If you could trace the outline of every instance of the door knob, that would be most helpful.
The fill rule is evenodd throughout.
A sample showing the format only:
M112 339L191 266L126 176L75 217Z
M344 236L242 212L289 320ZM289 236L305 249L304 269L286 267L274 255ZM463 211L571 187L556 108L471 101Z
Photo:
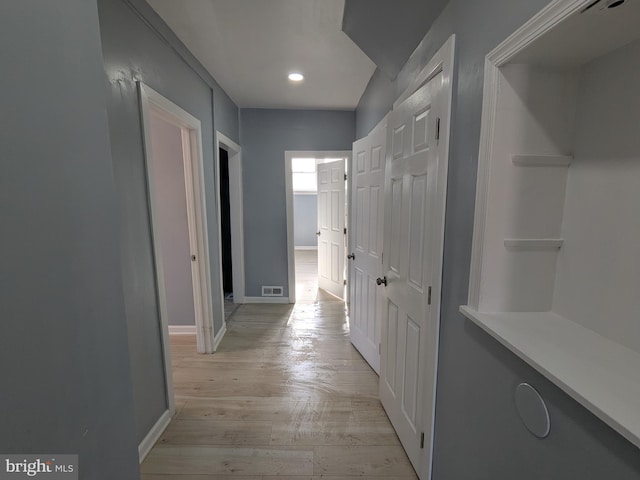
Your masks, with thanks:
M321 231L319 231L315 233L317 234L315 235L320 236L321 235Z
M387 280L386 276L382 277L383 278L378 277L376 280L377 285L382 285L383 283L386 287L387 285Z
M355 255L356 254L352 253L348 255L347 254L347 259L351 259L355 260Z

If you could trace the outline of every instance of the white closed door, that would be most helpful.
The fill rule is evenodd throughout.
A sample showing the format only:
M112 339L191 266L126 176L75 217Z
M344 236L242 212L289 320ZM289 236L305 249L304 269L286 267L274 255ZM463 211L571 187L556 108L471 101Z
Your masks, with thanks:
M383 266L385 284L379 286L385 290L383 313L380 394L382 403L416 471L421 472L425 454L430 458L438 339L438 317L432 313L431 296L440 293L431 291L435 275L441 275L440 268L434 269L437 254L441 256L441 242L437 240L443 229L444 215L438 212L443 203L437 198L445 192L438 190L438 166L444 156L438 140L439 118L443 110L439 96L442 91L443 74L439 73L393 111L388 121L387 155L385 193L384 259Z
M338 297L344 299L345 281L344 271L345 253L345 159L325 163L317 164L318 218L318 286Z
M376 279L382 274L382 260L384 197L384 182L386 154L386 123L382 123L366 137L354 143L352 180L350 184L352 201L351 236L352 241L350 259L351 264L350 287L350 337L353 344L373 369L378 373L380 364L381 310L383 303L384 289L377 288Z

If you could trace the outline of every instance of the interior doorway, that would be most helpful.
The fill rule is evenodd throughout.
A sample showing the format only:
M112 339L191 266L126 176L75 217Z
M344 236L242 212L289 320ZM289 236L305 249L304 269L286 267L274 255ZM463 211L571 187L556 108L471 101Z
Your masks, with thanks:
M332 196L330 191L319 192L320 177L330 180L332 170L324 167L332 163L342 165L338 181L345 185L344 170L350 161L351 151L286 151L285 156L289 276L289 302L294 303L301 300L308 301L316 298L321 272L334 272L335 279L343 288L345 279L344 260L346 253L344 245L346 240L346 214L348 210L347 199L344 194L338 195L332 209L329 200ZM331 229L331 218L333 214L335 230L340 233L334 249L335 268L320 264L320 236L324 230L326 243L325 254L332 251L329 236Z
M224 303L224 308L225 322L235 310L236 305L233 301L234 297L233 282L233 269L232 248L231 225L230 200L229 179L229 163L228 152L223 148L219 148L218 153L220 178L219 176L220 194L219 198L221 215L220 216L220 231L221 241L220 245L221 253L222 281L222 287Z
M204 194L202 136L200 121L143 83L138 83L143 130L147 181L159 316L159 332L162 340L167 408L139 445L139 454L142 461L167 426L175 411L169 335L169 324L188 329L196 335L197 352L202 353L214 353L214 332L206 206Z
M220 132L216 132L216 160L215 164L216 196L220 221L219 236L221 273L220 283L222 287L220 292L225 309L225 320L229 317L237 305L245 302L244 258L244 235L242 189L242 166L241 147Z

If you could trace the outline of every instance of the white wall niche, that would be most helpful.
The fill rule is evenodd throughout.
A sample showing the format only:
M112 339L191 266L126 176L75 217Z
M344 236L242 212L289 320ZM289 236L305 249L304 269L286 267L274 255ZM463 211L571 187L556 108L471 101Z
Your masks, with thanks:
M593 1L555 0L487 56L469 302L460 311L512 351L533 366L630 441L640 448L640 275L640 217L637 206L640 201L640 97L637 93L640 75L640 2L627 2L616 9L593 8L581 13Z

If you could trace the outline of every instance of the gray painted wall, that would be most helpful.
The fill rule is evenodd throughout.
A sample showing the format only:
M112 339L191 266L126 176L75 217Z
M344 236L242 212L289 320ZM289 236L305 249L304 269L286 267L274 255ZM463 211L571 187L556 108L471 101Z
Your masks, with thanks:
M0 453L79 453L81 477L95 480L138 479L139 473L120 260L117 206L109 141L96 0L68 0L61 2L6 0L0 5L0 61L2 65L0 84L0 202L2 222L0 241L0 379Z
M151 114L150 121L152 150L153 154L155 187L157 193L155 214L157 219L158 230L156 240L160 245L164 278L168 325L195 325L194 304L187 211L181 129Z
M294 194L294 243L296 247L302 247L317 246L317 238L316 234L318 225L317 220L317 195L303 194Z
M405 0L393 2L388 0L346 0L344 10L342 29L379 68L389 78L395 78L431 25L443 9L448 0Z
M285 163L284 152L288 150L351 150L354 137L355 116L352 111L242 109L240 113L240 135L243 152L243 171L246 296L261 296L261 285L283 286L288 297L285 183Z
M472 236L482 96L484 57L489 51L546 4L548 0L451 0L394 82L372 82L363 96L356 115L358 137L365 136L391 107L390 97L395 99L452 33L457 35L456 64L446 220L440 348L435 432L434 480L484 480L516 479L523 480L600 479L604 478L637 479L640 475L640 456L637 449L614 432L544 378L463 317L458 311L459 304L466 304ZM529 382L537 388L548 403L552 424L550 436L544 440L535 439L523 426L516 413L513 397L514 388L521 381Z
M216 129L238 144L239 136L239 124L238 109L236 105L206 69L200 63L169 27L145 0L121 0L129 5L136 15L139 15L158 36L159 41L164 43L180 57L181 61L191 68L213 91L214 103L213 109Z
M214 126L213 92L210 81L190 59L177 55L184 47L166 31L166 27L157 17L141 18L141 12L151 8L144 2L121 0L98 0L106 79L107 103L115 177L119 201L120 237L126 312L130 347L137 440L141 441L166 408L164 377L149 217L145 175L145 165L136 80L142 81L200 120L202 124L205 192L207 208L208 233L211 240L210 253L214 311L221 310L220 299L219 252L214 240L218 238L218 224L214 187L214 128L218 128L234 137L234 126L222 122L232 122L235 110L231 107L221 120L221 125ZM216 332L221 328L223 317L215 317ZM233 106L222 100L221 105Z

